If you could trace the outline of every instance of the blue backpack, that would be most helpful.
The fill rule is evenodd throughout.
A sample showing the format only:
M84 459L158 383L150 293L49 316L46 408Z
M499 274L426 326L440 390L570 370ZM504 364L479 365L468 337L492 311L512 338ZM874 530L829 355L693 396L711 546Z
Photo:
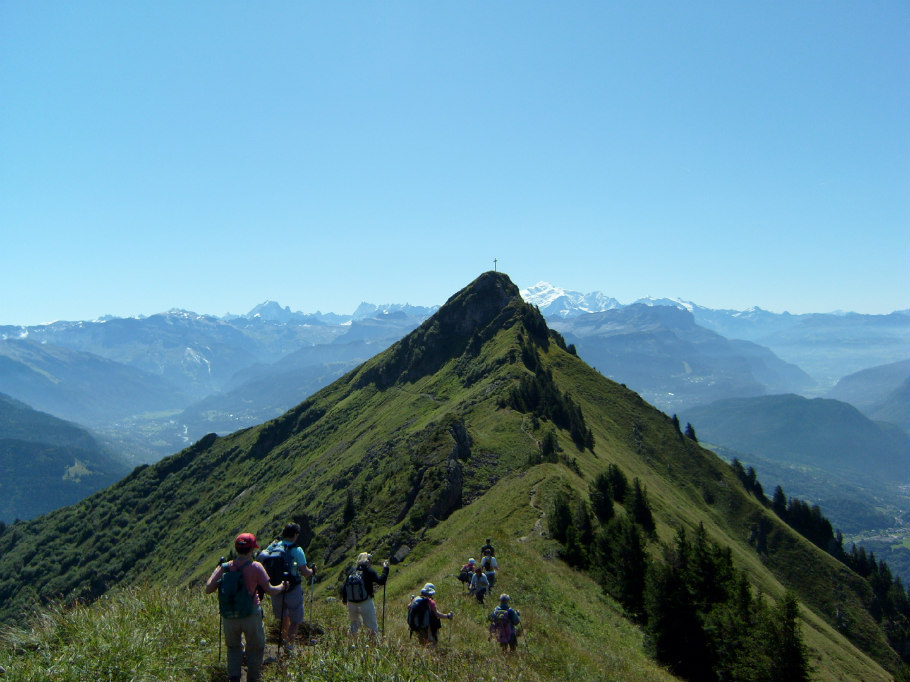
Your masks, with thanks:
M252 614L256 608L253 597L246 588L243 574L248 563L238 570L230 570L231 562L221 564L223 573L218 581L219 609L222 616L227 619L237 619L244 618Z
M287 580L292 585L299 584L301 580L299 573L293 570L293 562L290 552L295 545L287 545L279 540L271 544L257 556L257 561L262 564L269 576L270 585L276 586Z

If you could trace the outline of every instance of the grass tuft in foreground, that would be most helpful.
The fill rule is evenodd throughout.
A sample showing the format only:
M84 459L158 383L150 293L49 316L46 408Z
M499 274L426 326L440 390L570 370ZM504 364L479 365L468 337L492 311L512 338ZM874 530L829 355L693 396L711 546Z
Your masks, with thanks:
M158 586L140 586L114 590L90 606L54 607L33 617L27 626L5 627L0 633L0 677L6 682L166 682L225 682L225 651L219 652L219 626L216 601L197 590L171 589ZM263 682L302 680L341 682L417 682L447 680L465 682L500 680L535 682L564 678L593 679L590 670L560 652L560 641L542 636L521 638L517 654L503 655L496 644L487 641L480 617L466 617L445 623L438 649L427 649L408 639L402 619L389 612L386 640L376 643L363 634L353 641L348 635L344 612L339 603L316 603L317 622L324 631L313 646L300 647L298 651L264 667ZM604 672L609 680L614 672L629 680L672 679L651 670L632 675L628 662L617 661L614 670ZM266 622L271 620L266 607Z

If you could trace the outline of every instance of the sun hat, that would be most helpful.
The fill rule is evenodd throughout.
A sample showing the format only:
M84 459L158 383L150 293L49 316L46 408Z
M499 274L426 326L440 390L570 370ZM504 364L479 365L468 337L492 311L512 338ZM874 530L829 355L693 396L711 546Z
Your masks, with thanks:
M422 588L421 593L422 595L433 596L435 595L436 591L435 585L428 583Z
M510 602L510 597L508 594L504 593L500 596L500 603L505 604Z

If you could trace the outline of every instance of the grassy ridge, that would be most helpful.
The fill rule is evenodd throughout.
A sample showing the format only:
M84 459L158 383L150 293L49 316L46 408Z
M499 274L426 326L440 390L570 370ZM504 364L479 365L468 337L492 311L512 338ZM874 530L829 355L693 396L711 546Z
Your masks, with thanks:
M530 503L564 473L548 464L501 483L490 494L433 529L412 556L394 569L385 594L385 643L352 652L346 636L346 612L332 594L334 585L330 580L316 589L314 617L328 632L304 656L292 659L284 671L274 666L267 668L265 679L370 680L475 680L506 679L536 681L557 679L653 681L673 679L641 653L641 635L591 580L553 557L555 546L535 529L541 512ZM111 591L91 607L56 609L36 620L31 631L5 629L0 648L0 662L9 680L196 680L219 679L214 643L218 638L215 600L196 587L175 592L163 586L145 584ZM496 600L479 605L453 576L464 555L476 552L489 525L479 524L476 517L500 519L493 525L503 567L496 589L509 591L522 614L524 631L518 655L504 658L487 638L486 619ZM434 655L409 640L404 620L408 598L428 580L437 584L440 609L455 611L454 621L444 621L439 651ZM377 595L378 611L382 614L382 595Z
M568 488L585 497L589 480L612 463L646 486L657 523L656 539L648 548L657 557L680 526L693 529L703 522L712 540L731 547L737 567L747 572L754 586L772 598L794 588L805 605L804 631L820 680L888 679L888 673L833 630L834 606L850 611L853 640L881 664L896 670L895 657L862 607L868 586L778 521L744 490L725 462L676 433L669 418L623 387L609 381L548 338L541 317L506 286L507 278L490 276L459 293L417 331L276 420L223 438L210 437L153 466L139 468L123 481L75 506L5 530L1 539L10 550L0 557L0 618L10 622L47 595L98 596L114 585L199 586L238 531L252 531L267 540L290 518L303 523L308 557L321 566L316 602L328 605L342 567L360 550L401 557L386 593L390 640L403 635L404 603L427 580L438 584L440 608L457 610L450 659L467 660L486 649L483 609L464 601L450 575L492 535L504 566L500 588L511 593L528 627L525 641L535 662L523 679L666 679L642 653L640 633L590 578L565 566L556 556L557 546L540 532L556 491ZM568 434L548 422L506 407L511 389L532 374L522 354L532 344L544 371L551 371L556 386L580 406L596 445L579 451ZM527 465L546 433L556 432L564 464ZM769 552L759 555L747 542L751 526L767 516ZM343 611L337 605L321 613L343 631ZM340 655L325 667L354 675ZM344 508L348 494L356 501L353 518L345 519ZM200 600L198 588L184 597L188 605ZM58 548L50 565L44 547Z

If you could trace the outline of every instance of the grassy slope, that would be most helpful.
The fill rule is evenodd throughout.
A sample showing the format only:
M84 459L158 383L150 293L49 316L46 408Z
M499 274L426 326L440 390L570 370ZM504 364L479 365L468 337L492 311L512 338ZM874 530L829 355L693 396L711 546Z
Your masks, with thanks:
M331 595L339 568L363 548L381 556L404 544L413 549L398 567L388 588L389 632L401 632L405 599L429 579L440 587L439 605L458 611L453 638L466 653L484 645L483 615L474 604L461 603L458 583L447 576L490 535L496 537L504 570L500 587L511 592L528 626L527 643L538 658L535 665L553 672L543 680L570 674L577 678L662 679L662 673L640 653L640 636L591 580L554 559L554 545L534 529L559 486L571 486L583 493L594 474L612 462L644 481L655 510L660 538L669 541L679 523L693 529L701 520L715 540L732 546L736 562L762 591L773 597L782 593L782 581L800 591L809 586L804 632L818 668L816 679L888 679L888 675L830 628L835 603L849 611L867 649L889 665L894 661L856 600L867 597L864 584L771 518L770 555L759 558L745 541L752 521L767 513L746 494L719 458L676 436L667 417L552 344L544 354L558 382L570 388L596 438L595 454L577 452L564 433L559 439L581 469L584 480L558 464L523 468L539 437L526 416L497 406L497 400L526 368L505 360L516 346L520 325L506 325L491 332L474 354L459 355L402 383L363 380L400 370L400 348L393 347L275 421L222 439L209 438L157 465L139 469L126 480L78 505L6 531L17 558L40 556L37 548L70 535L81 551L65 555L61 574L48 575L41 560L14 561L0 556L0 596L8 597L0 614L7 618L35 598L35 591L72 593L73 576L84 586L146 579L155 584L200 584L235 533L246 529L268 538L289 517L305 518L315 532L307 556L326 566L316 592L320 602ZM414 510L429 511L445 499L451 468L460 469L462 508L428 531L408 527ZM464 423L472 439L469 455L454 459L452 427ZM349 526L341 521L341 508L348 489L360 500L357 517ZM706 489L715 499L711 506L703 500ZM25 588L3 592L10 583Z
M643 439L633 454L620 443L603 444L609 435L598 431L595 420L596 453L607 452L593 466L605 467L607 462L615 462L631 477L638 476L645 482L657 521L659 538L669 544L680 524L691 531L702 521L713 540L731 547L737 567L747 572L753 585L772 598L780 596L787 586L798 592L803 603L804 633L816 671L815 679L885 679L889 676L853 645L845 641L830 625L838 607L850 611L849 617L856 618L856 634L866 647L877 652L878 657L896 667L897 660L868 616L857 611L857 601L872 598L867 584L826 554L803 540L747 495L725 462L687 440L675 437L667 426L669 418L639 401L624 398L625 389L614 384L607 387L608 403L602 402L597 372L566 358L561 363L577 387L588 387L595 402L585 405L587 414L600 412L612 421L611 434L626 432L632 442L631 423L637 423ZM768 555L759 555L746 543L752 523L763 517L772 525ZM711 505L705 501L705 490L715 499Z

